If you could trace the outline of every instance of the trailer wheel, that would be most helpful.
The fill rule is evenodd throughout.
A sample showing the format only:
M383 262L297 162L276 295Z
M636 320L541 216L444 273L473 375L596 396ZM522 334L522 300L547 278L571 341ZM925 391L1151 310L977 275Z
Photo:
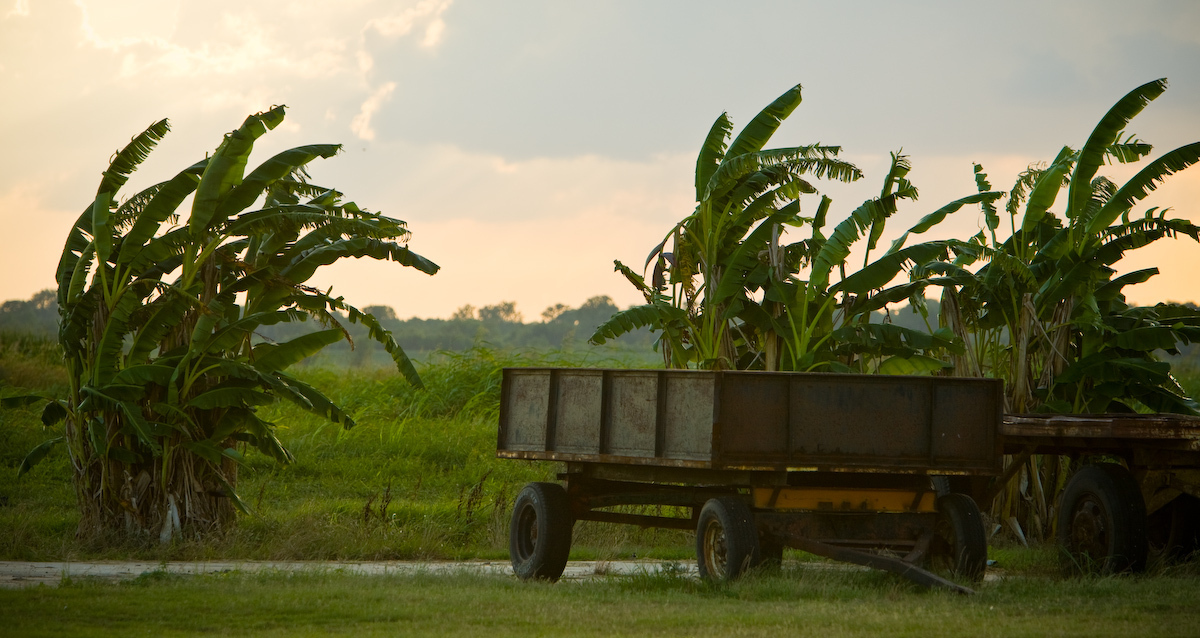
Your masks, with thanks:
M758 534L751 511L744 501L735 497L712 498L704 504L699 517L696 537L699 574L702 579L717 582L727 582L737 579L748 569L760 563L761 559L759 549Z
M541 579L556 581L564 571L570 550L572 530L574 522L566 492L563 487L555 483L534 482L526 485L515 499L510 529L510 556L515 574L522 580Z
M1057 540L1063 553L1063 567L1069 572L1092 571L1107 573L1144 570L1147 556L1147 543L1145 507L1138 484L1124 467L1112 462L1085 466L1073 474L1062 493L1057 522Z
M950 493L937 498L937 507L939 515L931 550L931 566L936 570L949 572L955 576L977 582L982 581L987 563L987 542L981 514L975 502L966 494Z

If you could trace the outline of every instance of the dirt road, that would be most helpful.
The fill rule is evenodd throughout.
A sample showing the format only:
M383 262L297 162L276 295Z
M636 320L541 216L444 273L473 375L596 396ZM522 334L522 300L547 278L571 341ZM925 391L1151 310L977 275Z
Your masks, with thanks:
M56 586L65 578L115 581L133 579L143 574L160 571L175 574L197 574L238 571L336 572L369 575L460 572L513 575L509 561L420 562L416 561L358 562L301 561L291 562L247 561L173 562L104 561L66 562L16 562L0 561L0 588L23 588L41 585ZM577 580L612 574L629 574L641 571L653 572L670 563L672 569L683 569L690 573L697 571L694 562L669 563L665 561L640 560L636 561L573 561L568 564L563 578Z

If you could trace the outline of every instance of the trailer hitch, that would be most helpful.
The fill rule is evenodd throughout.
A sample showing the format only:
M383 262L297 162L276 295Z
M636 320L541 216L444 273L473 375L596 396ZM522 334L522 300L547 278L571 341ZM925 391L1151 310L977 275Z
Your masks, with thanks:
M877 554L837 546L804 537L790 536L786 541L789 546L820 556L835 560L887 571L929 588L944 588L962 594L975 594L973 589L960 585L922 568L908 560ZM909 556L917 554L916 559L925 552L918 553L919 546Z

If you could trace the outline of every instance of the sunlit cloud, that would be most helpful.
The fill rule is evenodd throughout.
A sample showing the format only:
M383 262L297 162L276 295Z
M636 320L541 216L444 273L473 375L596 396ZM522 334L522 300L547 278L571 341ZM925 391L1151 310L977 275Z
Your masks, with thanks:
M210 112L230 111L247 114L260 111L277 101L269 91L260 87L244 91L234 90L217 90L205 93L200 99L199 105L203 111ZM297 130L295 122L291 120L285 120L282 130Z
M155 5L148 3L131 3L115 6L106 6L101 9L100 15L108 15L114 19L107 21L108 29L98 27L88 3L83 0L75 0L74 3L80 13L80 28L84 44L103 50L117 51L144 44L159 48L170 48L167 40L157 35L138 35L136 17L152 14ZM121 25L125 33L117 35L107 31L115 25ZM146 30L150 32L149 24Z
M439 18L431 22L426 29L424 37L421 42L421 46L431 48L435 46L440 42L446 26L444 21Z
M374 58L367 48L366 34L373 32L388 39L397 39L407 36L423 26L423 34L418 44L424 48L435 48L441 41L447 25L441 17L451 5L453 0L420 0L419 2L398 12L370 19L362 30L359 40L359 49L356 55L357 66L364 79L374 68Z
M367 24L366 29L375 31L384 37L395 38L406 36L422 22L425 26L425 34L422 42L422 46L437 46L445 26L440 16L452 5L452 0L422 0L415 5L393 14L371 19Z
M26 16L30 15L30 5L29 0L16 0L16 1L13 7L5 16L6 18L10 16Z
M360 111L351 122L351 129L358 138L368 141L375 139L375 131L372 127L371 119L380 108L384 102L388 100L396 87L396 82L388 82L375 91L362 105Z
M151 23L138 22L138 17L157 14L163 5L158 2L144 2L144 11L138 10L139 3L127 3L117 7L104 5L93 10L85 0L74 0L80 12L81 44L98 49L122 54L118 77L126 79L146 75L153 75L177 78L194 78L200 75L232 76L250 72L270 72L309 78L329 77L354 67L348 52L353 35L305 38L304 47L297 47L265 25L275 24L261 15L263 11L248 7L235 11L220 12L217 25L201 43L190 46L178 43L171 35L173 28L166 29L168 36L159 35L163 24L174 26L174 21L165 16ZM103 27L96 19L103 15Z

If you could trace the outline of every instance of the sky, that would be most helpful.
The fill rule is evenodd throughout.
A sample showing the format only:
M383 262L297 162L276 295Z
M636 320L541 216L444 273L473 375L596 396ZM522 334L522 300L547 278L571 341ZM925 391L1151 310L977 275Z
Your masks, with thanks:
M696 153L712 122L725 111L739 128L787 88L802 83L804 101L772 139L771 146L834 143L867 174L857 184L817 184L832 199L834 224L878 190L892 150L910 155L921 197L893 216L885 242L946 202L975 192L971 163L981 162L996 188L1006 189L1029 164L1052 159L1064 144L1078 148L1107 109L1135 86L1165 76L1171 87L1127 129L1155 146L1154 156L1200 139L1200 3L1186 1L830 2L472 0L204 0L0 0L0 141L0 228L8 238L0 254L0 300L25 299L54 284L54 270L69 227L90 202L111 154L157 119L169 118L173 129L133 177L125 194L168 178L213 150L248 114L286 103L287 120L258 141L251 166L286 148L312 143L344 143L343 154L310 166L314 183L339 189L359 205L408 222L412 249L443 266L434 278L393 263L349 259L320 272L314 280L357 306L391 305L400 317L447 317L461 306L514 301L528 321L558 302L574 307L597 295L609 295L622 307L640 302L639 294L611 267L615 258L639 269L651 248L694 207L693 171ZM1135 303L1200 299L1200 245L1184 239L1163 241L1120 262L1123 272L1157 265L1163 274L1126 292ZM1140 207L1172 206L1174 215L1200 222L1200 166L1174 176ZM978 209L960 211L929 236L970 236L983 222ZM1129 167L1104 167L1101 173L1127 179Z

